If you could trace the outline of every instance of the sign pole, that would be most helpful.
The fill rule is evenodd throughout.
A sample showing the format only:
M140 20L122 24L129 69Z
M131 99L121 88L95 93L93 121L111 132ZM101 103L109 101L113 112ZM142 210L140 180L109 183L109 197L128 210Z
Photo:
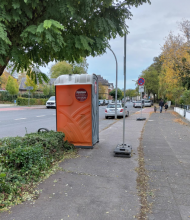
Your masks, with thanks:
M25 88L28 90L28 107L30 103L30 90L33 90L33 87L31 86Z
M141 119L142 117L142 91L141 93Z
M142 98L142 92L144 92L144 87L145 79L143 78L139 78L138 81L139 87L139 91L141 94L141 117L136 119L138 121L146 120L146 118L143 118L142 115L142 103L143 105Z
M125 140L125 110L126 96L125 94L126 90L126 35L125 33L124 40L124 99L123 114L123 146L124 148Z

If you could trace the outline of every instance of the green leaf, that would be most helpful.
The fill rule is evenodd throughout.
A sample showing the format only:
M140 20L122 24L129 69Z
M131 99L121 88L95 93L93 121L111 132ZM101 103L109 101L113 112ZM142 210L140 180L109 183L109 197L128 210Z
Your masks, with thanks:
M6 174L4 173L0 173L0 178L5 178L6 176Z
M46 30L47 29L51 27L52 23L52 21L50 20L45 20L43 26Z

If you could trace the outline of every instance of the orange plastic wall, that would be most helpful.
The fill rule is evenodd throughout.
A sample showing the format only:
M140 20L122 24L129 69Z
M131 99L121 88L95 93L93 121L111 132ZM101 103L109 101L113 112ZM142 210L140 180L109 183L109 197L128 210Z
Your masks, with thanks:
M68 141L76 146L92 146L92 127L91 94L91 85L57 85L56 88L56 107L57 115L56 113L57 125L57 131L62 131L65 135L65 140L69 140ZM82 102L77 100L75 96L75 92L79 89L81 89L81 88L85 89L87 91L88 95L87 99L86 100Z

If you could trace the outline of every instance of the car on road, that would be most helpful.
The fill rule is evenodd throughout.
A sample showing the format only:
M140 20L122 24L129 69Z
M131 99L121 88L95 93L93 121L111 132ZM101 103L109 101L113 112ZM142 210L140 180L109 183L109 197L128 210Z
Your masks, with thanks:
M136 100L133 104L134 109L135 108L140 107L141 109L141 103L143 108L144 106L144 101L141 102L141 100L137 101Z
M103 106L104 104L104 100L99 100L99 106Z
M51 96L46 103L46 108L56 108L56 103L55 96Z
M151 107L152 103L151 104L151 100L144 100L144 106L147 107Z
M106 109L105 110L105 119L108 119L108 117L115 117L115 103L111 103L109 104L108 104ZM125 108L121 106L123 105L118 103L116 107L117 109L117 117L120 118L118 117L123 117L123 111L125 111L125 117L128 116L129 116L129 111L127 111L126 107L127 109L126 105Z
M108 105L109 104L109 100L103 100L105 101L105 105Z

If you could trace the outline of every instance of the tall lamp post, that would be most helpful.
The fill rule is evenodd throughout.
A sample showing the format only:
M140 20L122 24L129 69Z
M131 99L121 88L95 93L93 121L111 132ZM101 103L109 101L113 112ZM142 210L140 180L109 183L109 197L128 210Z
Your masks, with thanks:
M125 94L126 88L126 33L124 36L124 99L123 116L123 142L122 144L118 144L115 149L114 151L115 155L115 156L119 156L124 157L122 156L131 157L132 147L131 145L125 144L125 104L126 98Z
M116 86L115 91L115 119L117 119L117 107L116 109L117 105L117 88L118 74L118 65L116 56L112 49L109 47L108 47L113 54L115 58L116 64L116 84L115 88Z

